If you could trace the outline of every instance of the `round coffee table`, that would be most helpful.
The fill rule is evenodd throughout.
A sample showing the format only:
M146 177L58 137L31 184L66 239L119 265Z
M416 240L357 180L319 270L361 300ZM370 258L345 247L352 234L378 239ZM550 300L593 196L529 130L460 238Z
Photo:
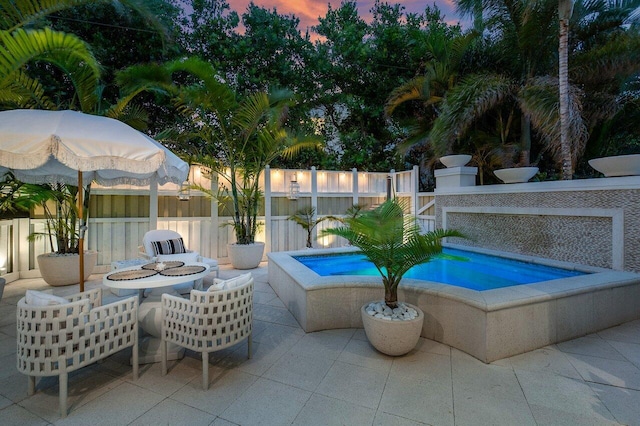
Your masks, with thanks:
M127 273L133 277L143 273L142 265L133 266L112 271L104 275L103 284L108 287L120 289L135 289L139 291L140 304L138 314L139 326L148 334L140 339L139 352L139 363L143 364L161 361L161 346L162 318L161 295L165 293L179 295L172 286L191 281L202 280L210 271L209 264L196 262L186 264L182 267L200 267L204 268L201 272L193 273L187 275L169 276L158 273L151 276L139 278L127 278ZM168 353L168 360L181 359L184 355L184 348L173 344L169 344ZM143 299L144 289L151 289L149 295ZM113 276L124 277L114 281Z

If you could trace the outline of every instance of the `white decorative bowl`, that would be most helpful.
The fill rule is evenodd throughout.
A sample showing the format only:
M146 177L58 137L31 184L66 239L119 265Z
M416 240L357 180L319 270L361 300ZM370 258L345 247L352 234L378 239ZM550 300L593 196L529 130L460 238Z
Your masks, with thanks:
M495 169L494 173L499 179L505 183L519 183L526 182L534 176L535 176L538 171L538 167L519 167L517 168L508 168L496 170Z
M440 162L448 168L453 167L460 167L464 166L471 160L472 156L465 154L458 155L452 155L444 156L440 158Z
M640 154L632 154L630 155L624 155L598 158L589 160L588 162L591 167L608 177L640 175Z

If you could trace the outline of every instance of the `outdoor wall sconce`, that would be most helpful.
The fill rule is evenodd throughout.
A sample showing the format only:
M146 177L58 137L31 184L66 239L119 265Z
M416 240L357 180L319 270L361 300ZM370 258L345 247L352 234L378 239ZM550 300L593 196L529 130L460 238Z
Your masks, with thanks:
M184 181L181 185L177 196L180 201L189 201L190 197L190 185L189 181Z
M292 200L296 200L299 198L300 186L297 181L297 176L295 172L292 177L292 179L289 186L289 191L287 197L288 199Z

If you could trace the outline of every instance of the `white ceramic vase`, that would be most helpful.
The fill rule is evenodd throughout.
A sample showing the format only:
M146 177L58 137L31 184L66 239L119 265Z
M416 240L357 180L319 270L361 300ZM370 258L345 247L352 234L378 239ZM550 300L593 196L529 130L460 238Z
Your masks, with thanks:
M53 253L47 253L38 256L37 260L42 278L44 279L46 283L52 286L63 286L67 285L78 284L80 280L79 267L79 262L80 258L78 254L72 254L60 255ZM93 272L97 263L98 251L85 251L84 256L84 279L86 280Z
M230 261L234 269L244 270L247 269L253 269L257 267L261 261L263 256L265 244L262 242L256 242L252 244L228 244L227 248Z
M412 320L394 321L377 318L366 313L366 307L370 304L368 303L361 307L361 315L365 332L370 343L379 351L387 355L394 356L403 355L414 349L420 337L424 320L424 313L416 306L406 303L405 305L414 309L418 312L418 316Z

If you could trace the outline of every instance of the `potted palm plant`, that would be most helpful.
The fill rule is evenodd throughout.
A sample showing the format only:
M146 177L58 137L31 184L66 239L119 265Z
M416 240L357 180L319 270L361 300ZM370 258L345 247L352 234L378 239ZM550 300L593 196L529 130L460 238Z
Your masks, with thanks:
M316 218L316 211L315 207L309 206L300 209L296 211L296 213L287 218L299 225L307 232L306 245L307 248L313 248L312 237L314 228L323 221L331 219L329 216L320 218Z
M28 236L29 242L45 238L48 242L50 252L38 256L37 260L42 277L49 285L56 286L75 284L79 283L79 232L82 225L78 226L78 208L77 203L78 187L60 183L48 185L39 185L20 182L9 176L2 183L3 200L0 208L5 211L18 210L28 210L38 209L37 214L43 214L45 221L45 230L41 232L33 232ZM93 271L97 263L97 251L84 251L85 262L84 279L88 278ZM86 187L84 200L88 200L89 185ZM88 207L85 203L85 219Z
M398 302L398 287L405 273L414 266L428 262L435 255L442 251L441 240L446 237L464 237L456 230L437 230L422 234L414 217L404 214L403 206L397 199L391 199L372 210L368 210L346 218L343 226L324 230L322 235L336 235L344 238L353 246L358 248L375 266L381 275L384 288L384 300L365 304L361 309L363 324L368 339L375 348L383 353L394 356L405 354L415 347L419 339L424 318L423 312L417 307L407 303Z

